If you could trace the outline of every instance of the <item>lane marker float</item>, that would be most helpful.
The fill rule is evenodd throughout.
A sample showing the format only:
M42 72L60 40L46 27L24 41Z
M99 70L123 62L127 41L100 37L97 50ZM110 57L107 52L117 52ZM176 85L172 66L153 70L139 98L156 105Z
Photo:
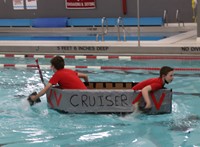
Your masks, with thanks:
M77 55L59 55L63 57L63 58L70 59L93 59L106 60L111 59L128 60L161 60L200 60L200 56L178 56L160 55L156 56L150 55L139 55L133 56L135 55L129 56L115 56L117 55L104 56L86 55L85 56ZM0 57L3 58L52 58L56 55L39 55L29 54L25 55L7 54L0 54Z
M77 65L79 66L65 66L65 68L82 69L91 69L108 70L143 70L154 71L158 71L161 69L158 67L132 67L116 66L83 66ZM25 69L23 68L37 69L37 65L35 64L0 64L0 68L21 68ZM200 71L200 68L182 68L176 67L178 68L174 68L174 70L179 71ZM40 65L40 68L43 69L51 69L51 66L49 65Z

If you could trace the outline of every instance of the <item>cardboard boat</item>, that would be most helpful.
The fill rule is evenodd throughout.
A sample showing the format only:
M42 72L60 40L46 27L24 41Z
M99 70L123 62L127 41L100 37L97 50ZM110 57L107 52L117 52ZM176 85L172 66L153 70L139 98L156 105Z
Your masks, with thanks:
M47 97L48 107L52 109L56 110L60 112L73 113L132 113L135 109L131 103L135 100L139 100L139 108L145 107L145 103L143 99L142 95L140 91L134 91L131 89L135 83L129 82L90 82L84 84L89 88L86 90L70 90L55 88L51 88L47 93ZM161 89L150 93L150 97L152 102L152 109L146 113L154 115L157 114L162 114L171 113L172 109L172 89Z

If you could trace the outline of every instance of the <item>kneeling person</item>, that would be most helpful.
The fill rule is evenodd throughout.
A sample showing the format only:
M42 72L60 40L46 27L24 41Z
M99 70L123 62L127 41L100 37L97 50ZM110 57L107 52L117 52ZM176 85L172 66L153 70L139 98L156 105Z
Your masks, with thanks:
M52 87L52 85L54 85L58 84L60 89L87 89L87 88L83 82L82 82L80 78L83 78L85 82L88 82L88 77L86 74L80 73L77 72L70 69L65 69L64 67L65 65L63 57L57 56L53 58L52 58L50 62L51 62L51 67L54 73L52 77L50 79L47 85L36 95L34 95L30 96L30 97L32 101L36 101L38 98L46 93L48 89Z
M160 70L160 76L155 78L151 78L143 81L139 83L132 87L133 90L138 91L136 90L141 90L142 94L143 97L146 104L145 108L143 109L151 109L152 106L151 101L149 96L149 92L158 90L163 88L165 84L171 83L173 81L174 75L174 69L170 67L166 66L163 66Z

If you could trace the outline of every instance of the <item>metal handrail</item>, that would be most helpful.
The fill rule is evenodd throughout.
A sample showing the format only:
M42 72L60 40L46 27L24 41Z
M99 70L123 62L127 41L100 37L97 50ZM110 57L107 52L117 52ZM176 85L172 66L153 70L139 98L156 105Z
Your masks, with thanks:
M184 22L182 20L181 22L180 16L180 12L178 8L176 11L176 22L177 22L179 27L180 27L180 23L183 23L183 27L184 26Z
M97 39L99 38L99 34L97 32L96 37L96 41L100 41Z
M118 36L118 41L122 40L120 38L120 26L122 26L123 33L124 37L124 41L126 41L126 31L125 31L123 19L120 17L118 17L117 22Z
M179 10L177 8L176 13L176 22L180 23L179 22ZM180 27L180 24L179 25Z
M104 38L105 34L109 33L108 32L108 23L106 17L103 17L101 22L102 24L102 41L104 41ZM106 24L106 31L104 28L105 22Z
M168 27L168 17L167 10L164 10L163 18L164 22L164 25L165 23Z

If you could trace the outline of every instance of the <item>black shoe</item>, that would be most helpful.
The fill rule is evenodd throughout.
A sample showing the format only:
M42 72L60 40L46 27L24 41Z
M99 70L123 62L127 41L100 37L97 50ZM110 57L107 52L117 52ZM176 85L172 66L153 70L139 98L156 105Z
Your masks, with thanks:
M148 114L151 110L153 108L145 108L145 106L141 106L140 105L139 110L143 112L142 113Z
M139 110L143 111L145 107L145 105L143 106L139 106Z
M144 108L142 111L143 113L148 114L151 110L153 108Z

